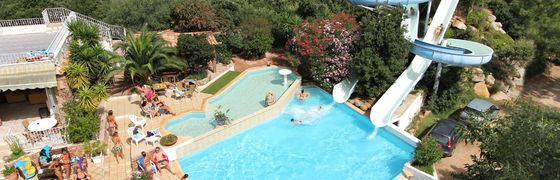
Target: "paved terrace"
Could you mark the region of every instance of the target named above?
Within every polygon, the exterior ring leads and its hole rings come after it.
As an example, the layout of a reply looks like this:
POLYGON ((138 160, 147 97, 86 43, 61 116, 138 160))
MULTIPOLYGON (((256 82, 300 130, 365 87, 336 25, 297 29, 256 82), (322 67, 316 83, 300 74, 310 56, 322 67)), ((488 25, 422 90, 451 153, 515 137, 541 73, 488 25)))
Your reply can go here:
POLYGON ((17 53, 22 53, 35 50, 46 49, 54 38, 56 32, 46 32, 42 33, 32 33, 26 34, 8 35, 4 35, 0 36, 0 50, 0 54, 17 53))
MULTIPOLYGON (((97 168, 92 168, 90 172, 94 178, 99 177, 103 177, 107 179, 126 179, 132 172, 132 168, 131 159, 139 156, 142 151, 152 151, 157 146, 161 146, 157 142, 155 146, 151 144, 147 146, 146 141, 141 141, 137 146, 128 140, 127 128, 132 126, 131 122, 128 118, 128 115, 133 115, 142 116, 140 107, 141 97, 137 94, 127 96, 111 97, 99 107, 105 112, 103 117, 105 117, 106 112, 113 109, 118 123, 119 134, 125 145, 124 149, 125 155, 125 160, 115 158, 111 152, 109 156, 105 157, 103 164, 93 165, 97 168)), ((200 111, 205 100, 212 96, 211 95, 199 92, 195 92, 192 97, 185 97, 177 100, 168 93, 164 96, 159 96, 160 100, 162 100, 168 105, 180 116, 180 115, 190 111, 200 111)), ((159 128, 162 121, 174 117, 171 115, 163 115, 165 116, 155 117, 151 120, 146 117, 147 123, 145 127, 144 126, 145 131, 155 128, 159 128)), ((158 174, 159 179, 179 179, 164 169, 162 174, 158 174)), ((101 137, 108 145, 109 149, 113 147, 113 143, 109 139, 108 134, 102 134, 101 137)), ((105 119, 103 119, 101 126, 102 128, 106 128, 105 119)), ((174 169, 175 172, 179 175, 179 169, 174 169)), ((179 141, 183 141, 186 139, 179 139, 179 141)))

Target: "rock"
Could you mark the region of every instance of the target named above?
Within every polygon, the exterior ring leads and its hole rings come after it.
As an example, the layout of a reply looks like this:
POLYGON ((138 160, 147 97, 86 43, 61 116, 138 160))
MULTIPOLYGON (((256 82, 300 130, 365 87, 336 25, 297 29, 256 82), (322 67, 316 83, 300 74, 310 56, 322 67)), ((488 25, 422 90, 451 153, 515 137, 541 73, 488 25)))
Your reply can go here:
POLYGON ((472 68, 471 70, 473 74, 482 74, 485 72, 480 68, 472 68))
POLYGON ((472 79, 471 80, 471 81, 476 82, 481 82, 485 81, 485 76, 483 70, 480 68, 474 68, 472 69, 471 70, 471 71, 473 75, 472 79))
POLYGON ((483 82, 479 82, 474 85, 474 90, 475 94, 477 94, 479 96, 483 97, 488 98, 490 97, 490 93, 485 83, 483 82))
POLYGON ((506 33, 502 28, 502 24, 498 22, 494 22, 492 23, 491 24, 493 29, 503 34, 507 34, 506 33))
POLYGON ((495 22, 496 18, 497 20, 496 16, 492 15, 489 15, 487 18, 488 21, 491 22, 495 22))
POLYGON ((509 96, 505 93, 501 91, 498 92, 491 96, 491 99, 498 101, 509 100, 509 96))
POLYGON ((451 23, 452 27, 454 27, 458 29, 465 30, 467 29, 467 25, 465 24, 463 19, 457 16, 454 16, 451 23))
POLYGON ((495 77, 494 79, 493 75, 489 74, 491 75, 487 75, 485 79, 485 84, 486 82, 487 86, 492 87, 495 83, 495 77))

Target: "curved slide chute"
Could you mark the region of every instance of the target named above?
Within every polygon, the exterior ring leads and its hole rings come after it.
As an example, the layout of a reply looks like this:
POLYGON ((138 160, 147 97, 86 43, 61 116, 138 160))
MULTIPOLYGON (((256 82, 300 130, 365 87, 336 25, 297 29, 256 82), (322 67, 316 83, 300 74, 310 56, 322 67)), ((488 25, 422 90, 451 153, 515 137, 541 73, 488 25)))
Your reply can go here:
POLYGON ((485 45, 475 42, 457 39, 447 39, 447 47, 445 47, 425 42, 419 40, 415 40, 414 45, 411 51, 415 54, 424 58, 454 66, 468 66, 481 65, 486 63, 490 61, 494 52, 493 49, 485 45))
POLYGON ((337 84, 333 87, 333 91, 332 93, 334 101, 338 103, 343 103, 347 101, 350 97, 350 96, 353 92, 358 81, 357 79, 346 79, 341 82, 337 84))

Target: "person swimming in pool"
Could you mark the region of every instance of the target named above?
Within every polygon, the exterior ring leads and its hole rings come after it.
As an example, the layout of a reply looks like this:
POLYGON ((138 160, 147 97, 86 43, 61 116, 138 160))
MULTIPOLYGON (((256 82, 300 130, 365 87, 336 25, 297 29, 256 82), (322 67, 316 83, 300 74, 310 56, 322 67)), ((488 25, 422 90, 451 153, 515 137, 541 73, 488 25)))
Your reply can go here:
POLYGON ((298 125, 302 124, 302 121, 298 119, 292 118, 290 121, 293 123, 291 124, 298 125))
POLYGON ((297 95, 299 99, 300 100, 302 101, 308 96, 310 95, 307 93, 306 94, 303 88, 300 93, 297 94, 297 95))
POLYGON ((322 106, 319 106, 313 110, 314 112, 319 113, 321 112, 322 108, 322 106))

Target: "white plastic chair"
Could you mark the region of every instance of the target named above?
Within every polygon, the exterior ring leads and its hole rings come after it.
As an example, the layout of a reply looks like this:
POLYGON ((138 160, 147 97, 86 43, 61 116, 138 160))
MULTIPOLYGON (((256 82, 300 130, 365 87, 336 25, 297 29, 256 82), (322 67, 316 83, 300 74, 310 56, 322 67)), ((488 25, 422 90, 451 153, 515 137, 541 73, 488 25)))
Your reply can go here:
POLYGON ((134 127, 137 127, 138 126, 142 128, 143 131, 144 129, 144 127, 146 123, 146 121, 143 117, 139 117, 134 115, 129 115, 129 119, 134 125, 134 127))
POLYGON ((132 141, 135 142, 136 146, 138 146, 138 142, 139 142, 145 139, 146 137, 146 135, 140 132, 139 131, 137 135, 134 135, 134 131, 135 127, 129 127, 127 133, 128 131, 128 134, 132 141))
POLYGON ((152 143, 153 146, 155 146, 155 142, 159 141, 159 140, 162 136, 160 132, 159 133, 159 128, 153 128, 155 129, 149 130, 152 134, 153 132, 153 136, 147 137, 146 138, 146 144, 151 143, 152 143))

